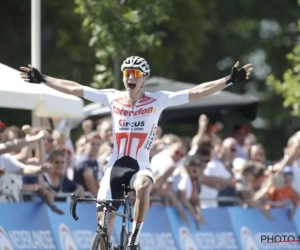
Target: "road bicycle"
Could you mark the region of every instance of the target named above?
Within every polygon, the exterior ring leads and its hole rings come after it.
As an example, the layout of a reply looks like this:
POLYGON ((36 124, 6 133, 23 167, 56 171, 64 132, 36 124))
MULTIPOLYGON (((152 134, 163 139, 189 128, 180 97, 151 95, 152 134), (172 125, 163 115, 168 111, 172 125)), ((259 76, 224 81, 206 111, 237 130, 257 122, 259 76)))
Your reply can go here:
POLYGON ((93 239, 92 244, 91 250, 100 250, 100 245, 105 246, 105 250, 125 250, 127 245, 130 234, 129 229, 129 223, 127 223, 127 228, 125 223, 129 221, 133 222, 131 210, 131 204, 129 198, 129 193, 134 190, 129 187, 123 184, 122 186, 124 190, 125 194, 124 199, 105 199, 99 200, 92 198, 77 198, 74 193, 71 196, 70 212, 75 221, 79 219, 76 213, 76 209, 77 203, 82 203, 91 202, 99 204, 104 207, 103 211, 103 216, 102 225, 99 225, 96 231, 93 239), (116 246, 111 246, 109 241, 108 226, 108 220, 110 214, 116 216, 122 217, 122 224, 120 238, 120 245, 116 246), (123 205, 124 207, 123 213, 116 212, 111 203, 118 203, 123 205))

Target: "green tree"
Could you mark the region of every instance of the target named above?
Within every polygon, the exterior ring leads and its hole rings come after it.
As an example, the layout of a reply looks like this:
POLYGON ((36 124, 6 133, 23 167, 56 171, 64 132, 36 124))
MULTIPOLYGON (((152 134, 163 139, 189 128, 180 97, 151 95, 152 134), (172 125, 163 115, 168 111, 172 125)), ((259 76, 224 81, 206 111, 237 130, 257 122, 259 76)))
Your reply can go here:
POLYGON ((91 34, 90 45, 94 47, 99 62, 96 66, 96 75, 94 78, 95 82, 93 85, 104 87, 108 86, 114 83, 114 88, 118 89, 119 87, 121 61, 129 55, 133 55, 160 45, 160 40, 163 34, 154 30, 157 25, 168 18, 168 13, 171 6, 171 1, 165 0, 155 0, 150 2, 146 0, 120 0, 122 1, 110 0, 74 0, 77 6, 76 11, 84 18, 83 25, 91 34))
MULTIPOLYGON (((283 107, 288 108, 292 108, 291 114, 295 116, 300 117, 300 44, 297 44, 291 53, 287 54, 287 58, 290 63, 290 68, 286 70, 282 76, 283 80, 278 79, 272 74, 268 76, 268 84, 275 90, 277 94, 281 95, 284 99, 283 107)), ((300 32, 300 18, 298 21, 298 29, 300 32)), ((299 3, 300 5, 300 0, 299 3)))

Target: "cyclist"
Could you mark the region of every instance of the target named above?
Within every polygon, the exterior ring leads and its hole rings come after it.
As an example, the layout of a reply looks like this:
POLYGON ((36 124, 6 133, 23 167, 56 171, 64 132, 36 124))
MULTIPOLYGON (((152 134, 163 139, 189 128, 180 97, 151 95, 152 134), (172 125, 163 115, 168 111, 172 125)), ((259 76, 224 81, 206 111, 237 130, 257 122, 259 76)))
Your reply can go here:
MULTIPOLYGON (((52 88, 64 93, 85 98, 91 101, 102 103, 108 106, 111 111, 113 125, 114 149, 107 166, 98 194, 98 199, 119 199, 123 198, 122 184, 130 184, 134 189, 136 193, 136 200, 134 208, 134 221, 132 227, 132 233, 130 237, 127 249, 132 250, 138 249, 139 237, 149 205, 150 199, 150 194, 153 184, 153 180, 151 168, 149 160, 149 152, 156 134, 156 128, 159 117, 162 111, 169 106, 181 105, 200 98, 210 95, 223 89, 232 84, 241 82, 248 79, 253 69, 251 64, 248 64, 238 70, 239 61, 235 64, 229 76, 213 81, 201 84, 195 87, 181 91, 175 92, 160 91, 153 93, 143 92, 143 86, 150 75, 150 68, 146 60, 138 56, 132 56, 125 59, 121 67, 123 74, 123 80, 126 91, 120 91, 113 89, 108 89, 100 90, 84 86, 72 81, 59 79, 44 75, 37 69, 30 65, 27 67, 21 67, 21 77, 26 81, 32 83, 42 83, 52 88)), ((101 221, 102 215, 102 207, 97 207, 99 221, 101 221)), ((113 218, 110 218, 110 233, 112 230, 113 222, 113 218)), ((115 209, 118 209, 118 205, 114 204, 115 209)))

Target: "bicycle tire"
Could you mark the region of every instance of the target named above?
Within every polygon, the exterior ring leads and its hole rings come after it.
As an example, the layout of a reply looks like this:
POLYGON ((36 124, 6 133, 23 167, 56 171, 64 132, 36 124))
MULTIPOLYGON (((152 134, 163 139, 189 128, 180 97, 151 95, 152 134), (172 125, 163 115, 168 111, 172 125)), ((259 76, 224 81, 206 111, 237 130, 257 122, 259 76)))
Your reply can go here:
POLYGON ((108 243, 107 234, 103 231, 98 231, 100 232, 96 232, 94 236, 92 245, 91 250, 100 250, 100 247, 101 239, 104 244, 105 248, 105 250, 111 250, 108 247, 108 243))

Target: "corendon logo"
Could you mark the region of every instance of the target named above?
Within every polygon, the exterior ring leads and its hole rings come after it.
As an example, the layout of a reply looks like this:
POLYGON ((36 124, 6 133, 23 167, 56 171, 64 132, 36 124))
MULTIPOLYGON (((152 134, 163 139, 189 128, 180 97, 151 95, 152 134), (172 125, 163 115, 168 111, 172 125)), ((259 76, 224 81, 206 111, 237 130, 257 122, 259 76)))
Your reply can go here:
POLYGON ((145 125, 145 121, 131 122, 133 123, 128 122, 124 119, 120 119, 122 120, 119 120, 119 126, 124 127, 130 127, 128 126, 137 127, 141 127, 145 125))
POLYGON ((117 106, 113 106, 113 111, 115 114, 127 116, 136 116, 145 115, 153 113, 157 112, 156 111, 156 109, 152 107, 146 108, 141 108, 137 110, 134 111, 116 107, 117 106))

